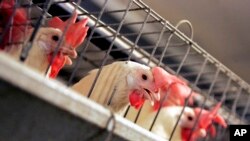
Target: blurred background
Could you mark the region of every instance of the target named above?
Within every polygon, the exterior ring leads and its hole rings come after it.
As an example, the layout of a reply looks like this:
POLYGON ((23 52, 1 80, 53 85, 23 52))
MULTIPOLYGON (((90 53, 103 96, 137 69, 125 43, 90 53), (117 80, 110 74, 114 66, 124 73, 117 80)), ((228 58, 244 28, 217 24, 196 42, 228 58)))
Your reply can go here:
POLYGON ((249 52, 250 54, 250 15, 249 13, 250 1, 244 0, 239 1, 231 0, 208 0, 190 1, 162 0, 153 1, 151 0, 142 0, 164 18, 174 25, 178 23, 180 20, 185 19, 189 20, 192 24, 194 29, 194 41, 196 42, 212 55, 242 78, 249 83, 250 81, 250 67, 249 63, 250 59, 249 52))

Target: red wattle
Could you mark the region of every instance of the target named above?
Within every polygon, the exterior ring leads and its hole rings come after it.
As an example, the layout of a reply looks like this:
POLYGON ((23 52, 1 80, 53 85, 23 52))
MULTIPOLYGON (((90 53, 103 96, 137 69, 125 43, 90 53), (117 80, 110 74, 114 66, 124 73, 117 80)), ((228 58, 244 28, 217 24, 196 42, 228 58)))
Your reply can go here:
POLYGON ((192 130, 188 128, 182 128, 181 131, 181 135, 182 141, 195 141, 201 137, 199 132, 201 131, 198 130, 197 129, 192 132, 192 130), (191 135, 190 139, 189 140, 190 133, 191 135))
POLYGON ((189 136, 191 132, 191 130, 186 128, 182 128, 181 131, 181 135, 182 141, 187 141, 189 136))
MULTIPOLYGON (((55 78, 58 74, 60 70, 61 70, 65 63, 65 56, 62 56, 62 55, 58 53, 53 60, 52 64, 51 65, 51 70, 49 76, 51 78, 55 78)), ((52 61, 53 53, 50 53, 48 56, 48 61, 50 62, 52 61)))
POLYGON ((141 108, 141 107, 143 104, 145 100, 141 95, 139 92, 135 91, 133 91, 129 96, 130 105, 137 109, 141 108))

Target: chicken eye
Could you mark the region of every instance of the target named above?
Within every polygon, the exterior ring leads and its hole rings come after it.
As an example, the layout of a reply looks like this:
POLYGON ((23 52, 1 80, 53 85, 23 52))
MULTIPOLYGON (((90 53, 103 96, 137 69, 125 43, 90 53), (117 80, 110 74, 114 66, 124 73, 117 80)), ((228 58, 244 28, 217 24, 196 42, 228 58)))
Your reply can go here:
POLYGON ((143 74, 142 73, 142 78, 143 80, 147 80, 148 79, 147 75, 143 74))
POLYGON ((57 35, 53 35, 52 38, 52 40, 57 41, 59 40, 59 37, 57 35))
POLYGON ((186 117, 188 118, 188 120, 192 121, 193 119, 194 118, 190 116, 186 117))

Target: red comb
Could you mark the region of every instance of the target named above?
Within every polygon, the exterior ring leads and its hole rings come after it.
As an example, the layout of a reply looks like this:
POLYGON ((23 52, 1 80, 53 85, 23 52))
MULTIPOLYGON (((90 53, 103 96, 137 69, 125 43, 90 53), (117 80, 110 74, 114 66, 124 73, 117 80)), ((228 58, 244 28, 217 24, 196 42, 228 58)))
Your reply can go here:
POLYGON ((66 44, 70 45, 71 47, 75 48, 81 44, 85 38, 87 34, 88 28, 86 26, 88 19, 86 18, 76 23, 75 22, 77 17, 77 13, 75 12, 74 12, 71 18, 70 17, 67 21, 63 22, 59 17, 55 17, 49 20, 48 22, 48 26, 61 29, 64 33, 65 31, 65 40, 66 44), (67 26, 67 30, 66 28, 67 26))
MULTIPOLYGON (((14 10, 15 5, 15 1, 13 0, 2 0, 2 1, 0 4, 0 14, 2 18, 1 22, 0 20, 1 26, 1 28, 8 28, 7 31, 3 37, 3 39, 0 45, 0 49, 4 49, 8 42, 18 42, 20 41, 22 37, 20 34, 20 33, 24 32, 26 25, 28 22, 27 13, 25 9, 26 8, 21 8, 19 7, 14 10), (10 29, 10 27, 3 27, 11 20, 12 14, 13 16, 13 22, 10 29), (8 40, 11 39, 11 41, 8 40)), ((28 26, 28 28, 31 28, 31 26, 28 26)))
POLYGON ((146 99, 141 98, 141 96, 139 92, 138 91, 134 91, 129 95, 129 99, 131 106, 132 106, 136 109, 140 109, 143 104, 144 104, 145 100, 146 99))
MULTIPOLYGON (((188 103, 192 105, 193 103, 193 97, 197 96, 198 94, 194 92, 191 93, 191 88, 184 84, 183 83, 173 82, 173 83, 166 87, 165 86, 161 88, 161 102, 163 102, 162 106, 164 107, 171 106, 183 106, 185 105, 185 101, 188 97, 188 103), (189 97, 190 93, 192 95, 189 97)), ((156 102, 154 106, 154 110, 158 110, 160 106, 160 102, 156 102)))
MULTIPOLYGON (((215 122, 221 125, 225 128, 227 127, 227 125, 224 119, 219 115, 218 114, 218 110, 219 110, 221 106, 221 102, 217 104, 211 111, 203 110, 202 111, 201 115, 198 122, 198 128, 208 130, 206 131, 210 131, 211 135, 214 136, 216 135, 216 131, 214 125, 212 125, 212 122, 215 122)), ((200 108, 197 108, 194 110, 196 115, 198 115, 199 114, 201 110, 200 108)))
MULTIPOLYGON (((178 106, 184 105, 185 101, 185 100, 189 95, 191 91, 191 89, 190 89, 185 81, 179 78, 174 75, 172 75, 160 67, 154 67, 153 66, 152 71, 157 89, 161 89, 162 91, 160 96, 164 98, 166 94, 168 94, 166 99, 163 102, 163 106, 169 106, 173 105, 178 106)), ((154 110, 158 110, 160 104, 156 102, 155 107, 154 105, 154 110)), ((192 98, 189 99, 189 100, 190 105, 191 104, 193 103, 192 98)), ((192 92, 191 97, 195 96, 194 95, 192 92)))
MULTIPOLYGON (((202 128, 206 128, 213 122, 215 122, 223 126, 223 127, 227 127, 227 125, 225 121, 221 116, 217 114, 219 109, 221 106, 221 102, 217 104, 211 111, 203 110, 202 111, 199 122, 200 127, 202 128)), ((198 115, 201 109, 199 108, 197 108, 194 110, 196 115, 198 115)))
MULTIPOLYGON (((51 78, 55 78, 58 74, 60 70, 61 70, 65 63, 65 56, 62 56, 64 55, 58 53, 53 59, 53 62, 52 63, 50 72, 49 77, 51 78)), ((48 58, 49 62, 51 61, 53 56, 53 52, 49 54, 48 53, 48 58)))
POLYGON ((155 81, 155 83, 158 88, 162 88, 160 87, 164 86, 168 85, 167 86, 175 82, 181 83, 186 85, 188 84, 184 81, 175 76, 170 74, 166 71, 160 67, 154 67, 153 66, 152 71, 155 81))
MULTIPOLYGON (((64 22, 58 17, 54 17, 48 21, 48 26, 56 28, 58 28, 64 32, 65 32, 64 42, 67 46, 75 48, 79 46, 84 40, 87 34, 88 28, 86 26, 88 19, 86 18, 76 23, 77 14, 78 13, 74 12, 71 18, 70 18, 64 22), (66 28, 67 26, 67 30, 66 28)), ((62 54, 57 54, 52 63, 51 68, 50 77, 52 78, 56 77, 58 73, 64 65, 66 60, 65 57, 67 57, 62 55, 62 54)), ((52 53, 48 56, 48 60, 51 61, 53 53, 52 53)))

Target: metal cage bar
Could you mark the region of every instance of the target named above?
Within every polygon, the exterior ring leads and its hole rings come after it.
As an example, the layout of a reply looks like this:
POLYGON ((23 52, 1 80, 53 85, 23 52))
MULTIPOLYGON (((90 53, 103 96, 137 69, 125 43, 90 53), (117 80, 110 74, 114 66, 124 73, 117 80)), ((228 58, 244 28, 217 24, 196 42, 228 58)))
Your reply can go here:
MULTIPOLYGON (((23 50, 23 58, 28 52, 32 44, 33 38, 40 27, 45 25, 41 21, 50 19, 53 16, 57 16, 65 20, 72 15, 72 12, 76 10, 78 14, 78 19, 89 18, 89 24, 90 30, 87 38, 78 50, 78 58, 74 61, 72 66, 65 67, 59 75, 59 79, 66 83, 69 86, 76 82, 87 74, 91 69, 99 68, 96 78, 89 92, 88 97, 90 96, 97 80, 104 66, 118 60, 132 60, 147 65, 151 67, 156 66, 160 66, 170 73, 188 81, 189 85, 193 91, 197 91, 201 94, 199 100, 201 107, 209 107, 218 102, 223 102, 223 106, 219 112, 226 118, 228 123, 233 124, 238 123, 247 124, 250 120, 250 111, 249 107, 250 99, 250 87, 247 83, 216 59, 195 42, 193 40, 193 33, 191 23, 185 20, 174 26, 168 21, 163 18, 152 9, 140 0, 129 0, 121 2, 113 0, 87 1, 72 1, 56 0, 43 2, 34 0, 32 4, 20 4, 19 7, 28 8, 30 14, 34 7, 40 11, 40 16, 33 16, 29 17, 33 24, 35 29, 29 41, 27 50, 23 50), (190 38, 180 30, 184 28, 190 30, 190 38), (184 22, 188 27, 184 26, 180 27, 184 22)), ((135 124, 140 114, 140 109, 135 119, 135 124)), ((13 26, 10 20, 7 26, 13 26)), ((1 32, 1 41, 5 32, 1 32)), ((111 103, 111 98, 107 104, 111 103)), ((59 42, 57 47, 61 46, 59 42)))

